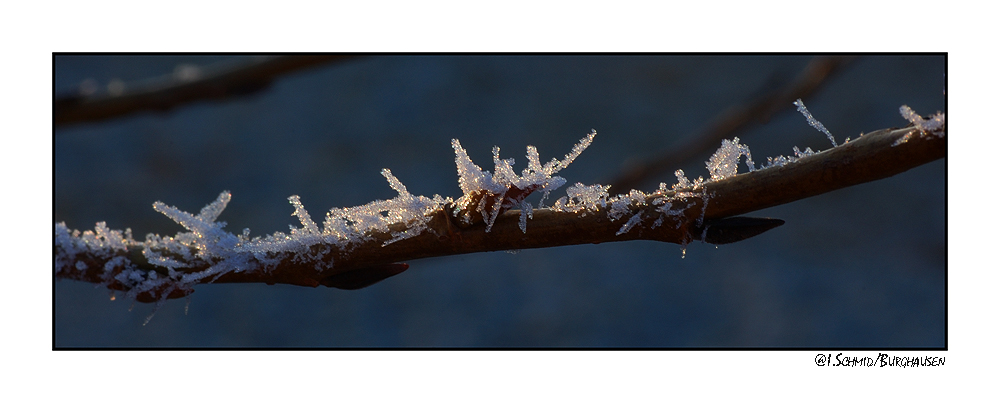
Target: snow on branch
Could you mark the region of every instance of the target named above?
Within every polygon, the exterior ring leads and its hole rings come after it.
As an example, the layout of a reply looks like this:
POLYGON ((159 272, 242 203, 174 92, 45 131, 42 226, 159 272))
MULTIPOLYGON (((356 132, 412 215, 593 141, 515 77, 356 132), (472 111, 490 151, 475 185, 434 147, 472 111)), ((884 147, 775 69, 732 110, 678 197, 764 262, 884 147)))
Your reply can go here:
POLYGON ((330 209, 320 227, 312 218, 297 195, 288 198, 301 227, 290 226, 290 232, 250 238, 248 229, 237 235, 225 230, 226 222, 217 221, 233 196, 225 191, 195 215, 157 201, 152 207, 185 228, 172 237, 148 234, 143 242, 134 240, 130 230, 111 230, 102 222, 87 231, 70 230, 63 222, 55 225, 54 269, 56 277, 99 283, 138 301, 163 303, 166 299, 188 296, 196 284, 215 282, 246 282, 281 283, 314 287, 321 285, 346 289, 360 288, 405 271, 408 265, 400 261, 445 255, 634 240, 653 240, 684 245, 697 240, 719 244, 747 239, 782 224, 782 220, 734 216, 894 175, 945 156, 944 114, 925 120, 904 106, 903 116, 913 124, 903 129, 882 129, 822 152, 793 150, 794 156, 770 158, 763 167, 754 167, 748 146, 727 139, 706 164, 711 178, 689 180, 680 169, 675 172, 677 184, 662 183, 651 193, 635 190, 612 196, 607 185, 575 183, 550 208, 532 206, 524 200, 532 191, 552 192, 567 182, 555 174, 575 160, 592 142, 597 131, 590 132, 563 157, 542 165, 536 147, 527 146, 527 166, 519 175, 513 170, 514 159, 501 159, 498 147, 493 149, 495 171, 487 173, 472 161, 457 139, 452 141, 460 188, 464 194, 458 199, 413 195, 387 168, 381 172, 398 196, 389 200, 377 200, 361 206, 330 209), (749 172, 738 173, 739 159, 745 157, 749 172), (921 141, 907 141, 915 131, 922 133, 921 141))

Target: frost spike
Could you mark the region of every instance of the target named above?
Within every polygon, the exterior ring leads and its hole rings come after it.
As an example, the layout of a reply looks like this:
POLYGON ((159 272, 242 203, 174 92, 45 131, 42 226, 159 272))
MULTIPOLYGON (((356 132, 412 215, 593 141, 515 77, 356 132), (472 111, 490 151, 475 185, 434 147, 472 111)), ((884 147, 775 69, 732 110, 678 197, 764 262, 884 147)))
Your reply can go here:
POLYGON ((837 144, 833 136, 819 121, 815 119, 805 106, 801 99, 797 99, 793 104, 797 106, 797 110, 806 118, 808 123, 817 130, 825 134, 834 146, 835 148, 837 144))
POLYGON ((214 202, 207 205, 202 209, 197 217, 201 220, 208 222, 214 222, 226 207, 231 199, 231 193, 228 191, 223 191, 214 202))
POLYGON ((386 168, 382 170, 382 174, 387 180, 392 188, 402 195, 407 195, 409 193, 404 185, 394 176, 392 174, 390 170, 386 168))
POLYGON ((551 175, 566 167, 576 159, 592 142, 597 133, 595 129, 591 129, 593 130, 577 144, 575 145, 570 153, 565 155, 565 158, 561 161, 554 159, 545 165, 543 169, 546 174, 551 175))
POLYGON ((301 223, 308 233, 319 233, 318 227, 302 204, 298 195, 293 195, 288 198, 289 202, 296 208, 292 215, 294 215, 298 217, 301 223))

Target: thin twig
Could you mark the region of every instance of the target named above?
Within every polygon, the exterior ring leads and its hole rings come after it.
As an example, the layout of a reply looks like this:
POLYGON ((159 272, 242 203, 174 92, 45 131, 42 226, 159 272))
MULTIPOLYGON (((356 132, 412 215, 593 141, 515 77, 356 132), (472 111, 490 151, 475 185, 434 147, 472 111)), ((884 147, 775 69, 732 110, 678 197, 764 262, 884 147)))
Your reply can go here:
POLYGON ((825 81, 835 73, 840 71, 852 61, 854 57, 815 57, 793 81, 783 88, 769 93, 747 104, 734 106, 715 116, 699 133, 692 135, 686 143, 674 147, 649 161, 630 168, 616 178, 610 181, 612 193, 637 188, 650 179, 681 166, 688 160, 718 147, 722 139, 731 138, 736 133, 755 123, 766 122, 775 112, 788 110, 787 106, 799 98, 804 98, 818 90, 825 81))
POLYGON ((123 86, 120 93, 104 91, 89 95, 78 94, 59 96, 54 100, 53 109, 54 124, 58 126, 76 123, 101 121, 144 111, 167 111, 187 103, 203 100, 220 99, 251 94, 266 88, 275 79, 281 75, 327 63, 349 60, 354 56, 336 55, 307 55, 295 56, 258 57, 247 61, 242 60, 237 63, 227 62, 185 70, 181 69, 173 74, 123 86))

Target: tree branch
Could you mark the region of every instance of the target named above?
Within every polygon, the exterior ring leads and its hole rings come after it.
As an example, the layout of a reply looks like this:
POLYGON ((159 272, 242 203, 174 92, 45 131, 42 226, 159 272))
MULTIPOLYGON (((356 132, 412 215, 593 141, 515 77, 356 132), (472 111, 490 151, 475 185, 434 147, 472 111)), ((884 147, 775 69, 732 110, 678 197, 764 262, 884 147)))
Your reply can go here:
MULTIPOLYGON (((413 227, 408 223, 373 232, 362 242, 342 247, 327 242, 311 245, 308 252, 255 253, 247 262, 277 262, 266 269, 217 270, 218 260, 204 257, 197 249, 155 248, 111 234, 101 223, 88 242, 105 246, 97 250, 85 250, 72 241, 68 230, 57 225, 55 276, 107 285, 110 289, 131 290, 129 277, 136 270, 153 274, 152 279, 178 278, 177 272, 187 276, 184 284, 163 281, 133 294, 138 300, 147 302, 188 295, 193 283, 224 282, 246 282, 281 283, 314 287, 321 285, 349 289, 360 288, 404 271, 408 265, 398 262, 430 257, 502 250, 540 248, 578 244, 646 240, 686 244, 697 239, 712 243, 727 243, 745 239, 782 224, 781 220, 744 218, 735 216, 867 182, 886 178, 946 156, 945 127, 930 135, 911 125, 904 128, 878 130, 843 145, 778 166, 668 190, 663 183, 657 191, 647 194, 638 191, 615 199, 619 203, 569 207, 559 201, 552 208, 536 209, 523 232, 519 210, 501 212, 487 232, 485 222, 462 222, 457 218, 470 213, 451 202, 428 213, 425 230, 414 236, 399 240, 399 233, 413 227), (144 248, 188 266, 168 269, 165 264, 151 264, 147 259, 144 248), (619 208, 627 201, 627 214, 619 208)), ((225 204, 221 199, 197 216, 212 222, 225 204)), ((300 217, 305 227, 312 221, 304 211, 300 217)))
POLYGON ((281 75, 326 63, 345 61, 354 57, 339 55, 308 55, 295 56, 260 57, 234 64, 230 62, 178 71, 173 74, 125 86, 120 93, 102 92, 92 95, 66 95, 55 98, 53 106, 53 120, 55 126, 104 120, 144 111, 167 111, 190 102, 247 95, 267 88, 274 79, 281 75))

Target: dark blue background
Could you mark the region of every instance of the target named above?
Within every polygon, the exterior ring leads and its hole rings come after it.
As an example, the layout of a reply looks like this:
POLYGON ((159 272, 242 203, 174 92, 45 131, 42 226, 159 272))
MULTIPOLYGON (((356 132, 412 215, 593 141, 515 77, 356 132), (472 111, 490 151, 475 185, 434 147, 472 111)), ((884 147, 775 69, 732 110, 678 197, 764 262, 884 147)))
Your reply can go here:
MULTIPOLYGON (((147 326, 141 326, 152 306, 108 299, 108 291, 88 283, 56 281, 54 306, 55 346, 312 347, 342 346, 487 347, 944 347, 946 331, 945 160, 940 160, 893 177, 754 213, 786 220, 785 225, 755 238, 731 245, 691 244, 682 260, 680 246, 643 241, 467 255, 412 261, 410 271, 359 292, 280 285, 217 284, 197 286, 186 316, 184 299, 169 301, 147 326)), ((811 58, 803 56, 512 57, 506 56, 378 56, 303 71, 279 80, 266 92, 237 100, 193 104, 166 114, 145 113, 111 121, 55 129, 55 221, 83 231, 104 220, 113 229, 131 227, 137 239, 150 232, 171 235, 184 229, 150 207, 158 200, 194 213, 226 189, 234 196, 221 218, 231 231, 264 235, 299 225, 286 198, 296 193, 317 221, 331 207, 351 206, 396 196, 379 172, 388 167, 414 194, 460 196, 450 139, 459 138, 477 164, 490 169, 492 145, 524 167, 524 146, 537 145, 543 160, 562 156, 593 127, 599 133, 592 146, 560 174, 571 183, 607 183, 629 165, 680 144, 717 114, 790 80, 811 58)), ((944 109, 944 57, 872 56, 859 59, 804 102, 840 142, 863 132, 906 125, 897 110, 904 103, 925 115, 944 109)), ((207 65, 225 57, 56 56, 55 91, 73 91, 84 79, 133 81, 171 73, 180 64, 207 65)), ((790 106, 765 124, 738 135, 759 163, 798 148, 826 149, 830 143, 790 106)), ((690 178, 705 174, 706 152, 681 166, 690 178)), ((670 173, 660 180, 675 183, 670 173)))

